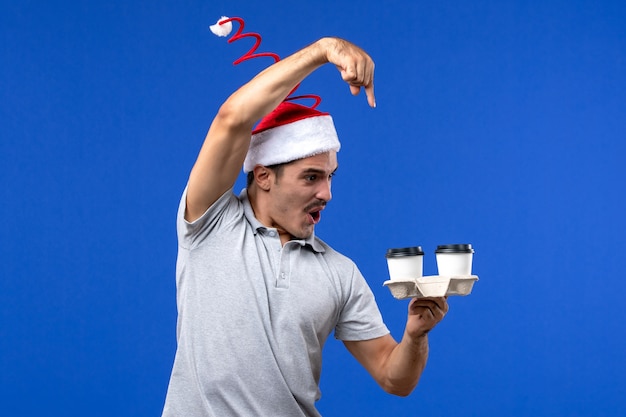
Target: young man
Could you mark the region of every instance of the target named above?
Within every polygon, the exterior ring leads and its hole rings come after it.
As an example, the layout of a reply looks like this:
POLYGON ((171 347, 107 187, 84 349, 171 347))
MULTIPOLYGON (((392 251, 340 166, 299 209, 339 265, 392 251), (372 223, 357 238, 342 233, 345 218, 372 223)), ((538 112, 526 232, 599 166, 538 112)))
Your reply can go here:
POLYGON ((331 248, 313 234, 326 203, 331 200, 331 179, 337 167, 338 139, 329 115, 284 100, 305 77, 327 62, 335 65, 355 96, 363 88, 370 106, 375 107, 373 83, 374 63, 362 49, 340 38, 323 38, 267 68, 229 97, 214 118, 188 181, 178 213, 179 254, 177 263, 178 347, 162 416, 319 416, 314 403, 320 396, 321 348, 332 331, 387 393, 407 396, 417 384, 428 357, 428 333, 443 317, 449 308, 444 298, 411 300, 405 331, 400 344, 395 341, 384 324, 369 287, 353 262, 331 248), (236 197, 232 189, 242 165, 248 174, 248 188, 236 197), (251 138, 253 125, 263 118, 251 138))

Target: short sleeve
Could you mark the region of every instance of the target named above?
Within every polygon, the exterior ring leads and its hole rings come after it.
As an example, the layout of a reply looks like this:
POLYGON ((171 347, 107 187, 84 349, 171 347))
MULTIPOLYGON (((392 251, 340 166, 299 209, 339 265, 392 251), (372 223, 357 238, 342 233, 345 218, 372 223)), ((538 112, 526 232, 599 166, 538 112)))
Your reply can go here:
POLYGON ((382 316, 375 300, 374 295, 366 281, 355 264, 346 301, 340 315, 339 320, 335 329, 335 337, 340 340, 347 341, 368 340, 380 337, 389 333, 388 327, 384 324, 382 316))
POLYGON ((235 219, 242 209, 237 198, 234 194, 232 188, 227 191, 221 196, 197 219, 189 223, 184 217, 186 206, 187 187, 186 187, 181 198, 177 215, 177 230, 179 245, 186 249, 192 249, 202 243, 212 231, 222 223, 227 222, 231 219, 235 219))

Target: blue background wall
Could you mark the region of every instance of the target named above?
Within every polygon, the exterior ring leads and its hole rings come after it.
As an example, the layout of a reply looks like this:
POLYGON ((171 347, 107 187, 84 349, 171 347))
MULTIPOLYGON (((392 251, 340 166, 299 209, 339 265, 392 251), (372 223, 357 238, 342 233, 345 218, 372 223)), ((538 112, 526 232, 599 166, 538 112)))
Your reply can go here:
POLYGON ((333 113, 343 144, 333 198, 317 231, 324 240, 356 261, 372 287, 388 324, 396 338, 402 336, 407 302, 395 300, 382 285, 387 276, 384 252, 390 246, 422 245, 426 249, 425 273, 435 274, 435 245, 468 241, 476 247, 474 272, 481 277, 470 297, 451 298, 449 315, 431 334, 431 357, 419 388, 404 400, 384 394, 335 339, 327 344, 319 407, 325 416, 621 416, 626 414, 626 343, 623 306, 626 221, 624 143, 626 136, 626 3, 622 1, 301 1, 160 1, 20 1, 0 4, 0 396, 1 416, 159 416, 175 351, 175 213, 182 189, 211 120, 224 98, 269 63, 260 59, 233 68, 232 61, 249 49, 244 40, 230 45, 207 30, 222 15, 245 17, 248 29, 263 34, 262 49, 286 55, 324 35, 341 36, 361 45, 375 58, 377 109, 369 109, 363 95, 353 98, 333 67, 324 67, 307 79, 299 91, 322 95, 322 109, 333 113))

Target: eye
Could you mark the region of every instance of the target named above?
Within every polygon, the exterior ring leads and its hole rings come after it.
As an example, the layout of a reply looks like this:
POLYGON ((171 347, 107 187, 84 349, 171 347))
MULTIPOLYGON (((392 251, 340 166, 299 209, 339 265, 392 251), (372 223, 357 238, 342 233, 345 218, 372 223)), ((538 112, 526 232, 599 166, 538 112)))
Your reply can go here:
POLYGON ((317 175, 313 174, 305 176, 305 178, 307 181, 311 181, 311 182, 316 180, 317 179, 317 175))

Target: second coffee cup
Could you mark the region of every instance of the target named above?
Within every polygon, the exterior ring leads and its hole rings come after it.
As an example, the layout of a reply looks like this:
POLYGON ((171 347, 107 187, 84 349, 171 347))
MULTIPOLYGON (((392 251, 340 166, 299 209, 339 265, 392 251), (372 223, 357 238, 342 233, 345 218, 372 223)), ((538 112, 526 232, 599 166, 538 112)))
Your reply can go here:
POLYGON ((467 276, 471 275, 472 267, 472 263, 474 250, 470 244, 449 244, 445 245, 439 245, 435 251, 438 270, 438 274, 441 276, 467 276))
POLYGON ((423 257, 424 253, 421 246, 413 246, 415 247, 397 248, 388 249, 386 255, 390 279, 394 281, 410 280, 421 277, 423 274, 423 257))

